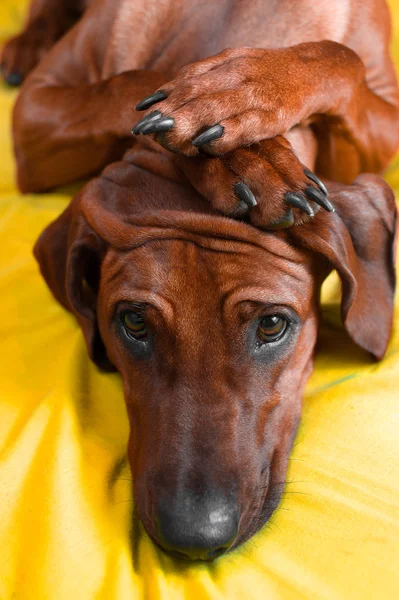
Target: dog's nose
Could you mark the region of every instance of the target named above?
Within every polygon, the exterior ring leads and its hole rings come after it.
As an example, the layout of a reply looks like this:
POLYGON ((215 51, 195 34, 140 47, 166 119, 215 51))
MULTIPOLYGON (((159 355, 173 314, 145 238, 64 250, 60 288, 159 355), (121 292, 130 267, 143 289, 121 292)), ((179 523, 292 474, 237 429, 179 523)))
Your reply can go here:
POLYGON ((180 495, 173 501, 164 501, 160 502, 156 521, 159 540, 164 549, 191 560, 211 560, 223 554, 233 543, 237 535, 239 516, 239 512, 237 504, 233 499, 213 493, 200 497, 185 493, 180 495))

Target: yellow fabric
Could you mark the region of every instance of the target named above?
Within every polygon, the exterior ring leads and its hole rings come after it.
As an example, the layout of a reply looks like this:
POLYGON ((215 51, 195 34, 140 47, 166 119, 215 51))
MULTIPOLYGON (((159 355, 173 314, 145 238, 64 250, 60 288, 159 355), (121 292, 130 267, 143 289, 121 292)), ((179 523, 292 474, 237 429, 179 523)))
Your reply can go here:
MULTIPOLYGON (((0 90, 0 589, 0 599, 42 600, 215 599, 291 600, 301 598, 316 600, 391 600, 399 598, 399 349, 398 314, 395 331, 385 360, 377 365, 351 343, 338 324, 336 281, 332 278, 325 290, 326 322, 322 329, 315 371, 307 387, 302 422, 292 457, 285 496, 271 523, 243 548, 210 564, 183 566, 155 549, 142 530, 134 533, 131 545, 129 532, 132 508, 130 475, 125 456, 128 428, 119 376, 100 373, 88 359, 81 332, 72 317, 53 300, 40 275, 30 249, 41 230, 67 205, 69 192, 37 196, 19 196, 14 183, 9 124, 15 92, 2 86, 0 90)), ((0 39, 19 29, 27 0, 0 0, 0 39)), ((388 173, 388 180, 399 189, 399 159, 388 173)), ((399 6, 395 16, 397 61, 399 65, 399 6)))

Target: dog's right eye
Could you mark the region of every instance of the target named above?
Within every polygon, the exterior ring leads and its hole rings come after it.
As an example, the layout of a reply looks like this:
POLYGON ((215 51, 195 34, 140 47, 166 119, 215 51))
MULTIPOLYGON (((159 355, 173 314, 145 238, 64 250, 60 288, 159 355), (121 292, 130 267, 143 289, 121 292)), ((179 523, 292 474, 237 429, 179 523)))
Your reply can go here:
POLYGON ((283 317, 279 315, 269 315, 262 318, 259 324, 257 333, 259 341, 263 344, 273 342, 279 340, 283 336, 286 331, 288 324, 287 320, 283 317))
POLYGON ((139 312, 133 311, 127 311, 122 314, 122 322, 127 333, 132 337, 139 340, 144 340, 147 336, 147 331, 145 322, 143 314, 139 312))

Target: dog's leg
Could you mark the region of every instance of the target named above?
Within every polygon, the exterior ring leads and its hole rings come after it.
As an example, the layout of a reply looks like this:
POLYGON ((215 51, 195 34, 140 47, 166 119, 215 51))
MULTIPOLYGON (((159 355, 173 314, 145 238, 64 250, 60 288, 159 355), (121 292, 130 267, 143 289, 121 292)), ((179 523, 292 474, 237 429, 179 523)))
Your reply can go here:
POLYGON ((151 89, 151 82, 159 82, 163 79, 156 73, 138 70, 125 72, 102 82, 77 86, 40 87, 30 86, 23 90, 16 104, 14 112, 14 145, 17 167, 17 183, 24 193, 46 191, 98 173, 108 164, 121 158, 127 148, 134 144, 128 123, 134 123, 138 118, 133 108, 138 98, 151 89))
MULTIPOLYGON (((160 111, 170 122, 170 131, 157 135, 157 140, 167 148, 193 157, 200 149, 210 154, 219 155, 264 139, 285 134, 296 125, 311 125, 315 131, 324 132, 323 159, 319 164, 322 174, 331 178, 351 179, 362 171, 379 171, 386 166, 399 144, 399 92, 388 52, 384 53, 385 67, 384 76, 371 84, 363 62, 355 52, 342 44, 330 41, 301 43, 288 48, 266 50, 248 48, 230 49, 210 58, 182 69, 175 79, 162 87, 163 97, 159 95, 145 99, 138 108, 160 111), (355 154, 353 168, 340 170, 336 162, 345 158, 345 153, 336 150, 349 144, 355 154)), ((139 123, 136 133, 157 134, 156 125, 143 129, 139 123)))
POLYGON ((72 25, 81 15, 86 5, 88 0, 32 0, 24 30, 18 35, 9 40, 2 49, 0 63, 1 73, 7 84, 15 86, 20 85, 25 78, 33 69, 41 59, 56 42, 72 25))
POLYGON ((135 143, 130 130, 141 115, 134 108, 140 98, 165 81, 165 77, 152 71, 140 70, 124 72, 102 81, 100 67, 103 63, 113 14, 97 12, 89 8, 75 28, 66 34, 31 74, 22 87, 14 109, 13 122, 14 146, 17 165, 17 178, 20 189, 24 192, 34 192, 45 191, 97 173, 110 162, 120 159, 127 147, 135 143))

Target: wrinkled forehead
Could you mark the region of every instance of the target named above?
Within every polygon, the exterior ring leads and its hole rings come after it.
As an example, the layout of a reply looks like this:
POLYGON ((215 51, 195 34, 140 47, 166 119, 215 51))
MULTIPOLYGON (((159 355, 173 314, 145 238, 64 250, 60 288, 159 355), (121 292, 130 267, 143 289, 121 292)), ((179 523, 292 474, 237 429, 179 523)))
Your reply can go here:
POLYGON ((193 236, 151 240, 129 251, 123 252, 110 248, 105 256, 102 267, 100 292, 110 310, 116 302, 124 301, 157 303, 160 298, 175 305, 180 304, 185 305, 203 303, 229 297, 235 302, 246 300, 270 304, 285 304, 294 308, 297 312, 306 311, 313 294, 313 285, 310 259, 303 250, 290 246, 285 240, 270 235, 270 240, 266 235, 261 246, 236 240, 227 240, 201 236, 193 236))

